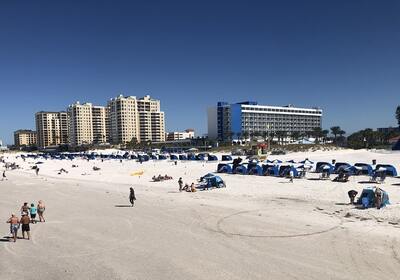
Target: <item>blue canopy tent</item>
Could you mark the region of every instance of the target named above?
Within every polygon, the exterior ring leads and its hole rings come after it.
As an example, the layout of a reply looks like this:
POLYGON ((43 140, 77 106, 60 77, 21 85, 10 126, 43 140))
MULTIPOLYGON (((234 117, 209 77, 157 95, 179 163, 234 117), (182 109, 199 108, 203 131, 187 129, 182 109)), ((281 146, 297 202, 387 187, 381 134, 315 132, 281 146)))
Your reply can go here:
POLYGON ((267 160, 267 163, 272 163, 277 164, 282 163, 282 161, 278 159, 274 159, 276 160, 267 160))
POLYGON ((222 161, 232 161, 232 157, 229 155, 222 155, 222 161))
POLYGON ((151 159, 154 160, 158 160, 158 157, 157 156, 152 154, 151 156, 150 154, 151 159))
POLYGON ((167 159, 166 155, 160 154, 158 156, 159 161, 160 160, 166 160, 167 159))
POLYGON ((179 157, 177 155, 171 154, 170 156, 170 160, 179 160, 179 157))
POLYGON ((288 176, 291 170, 292 172, 293 170, 293 176, 295 177, 299 177, 299 173, 297 169, 292 165, 283 165, 279 167, 279 176, 284 177, 288 176))
MULTIPOLYGON (((375 187, 366 187, 368 188, 364 188, 356 204, 362 205, 363 203, 363 199, 365 200, 365 204, 367 207, 367 208, 371 207, 375 207, 375 187)), ((382 193, 382 202, 381 207, 383 207, 389 204, 390 204, 389 199, 387 192, 381 189, 382 193)))
POLYGON ((244 164, 240 164, 242 165, 237 166, 233 172, 233 173, 238 174, 244 175, 248 174, 248 170, 246 165, 244 164))
POLYGON ((140 160, 143 161, 149 161, 150 159, 151 158, 147 155, 140 155, 138 156, 139 162, 140 160))
POLYGON ((386 176, 395 177, 397 176, 397 171, 395 167, 391 165, 383 164, 378 164, 377 166, 376 164, 375 172, 380 169, 385 169, 385 172, 386 176))
POLYGON ((285 162, 290 163, 294 163, 292 164, 296 163, 294 160, 289 160, 285 162))
POLYGON ((279 166, 275 165, 267 164, 262 166, 263 170, 263 175, 268 176, 279 176, 279 166))
POLYGON ((343 170, 350 168, 352 166, 348 163, 342 162, 337 162, 339 163, 335 163, 333 173, 338 173, 340 169, 344 169, 343 170))
POLYGON ((187 160, 188 159, 186 155, 179 155, 179 160, 187 160))
POLYGON ((187 160, 196 160, 196 158, 194 154, 188 154, 187 158, 189 159, 187 160))
POLYGON ((315 171, 318 173, 322 173, 325 168, 326 171, 327 167, 326 169, 327 165, 329 168, 329 173, 331 174, 333 172, 334 168, 330 163, 324 162, 317 162, 315 171))
POLYGON ((229 164, 222 163, 218 164, 217 168, 217 172, 220 173, 232 173, 233 164, 229 164))
POLYGON ((218 160, 217 156, 213 155, 208 155, 208 161, 217 161, 218 160))
POLYGON ((359 173, 355 173, 358 174, 367 175, 372 176, 373 173, 373 169, 371 165, 364 163, 357 163, 353 166, 356 167, 359 173))
POLYGON ((263 174, 263 168, 262 164, 256 164, 250 167, 248 167, 248 174, 251 175, 255 175, 262 176, 263 174))
POLYGON ((132 155, 131 154, 130 159, 136 159, 139 158, 135 155, 132 155))
POLYGON ((313 164, 315 163, 307 159, 304 160, 299 162, 299 163, 309 165, 313 164))
POLYGON ((200 154, 196 156, 195 159, 200 161, 204 161, 205 160, 205 156, 202 154, 200 154))
POLYGON ((211 173, 209 173, 201 178, 201 181, 199 186, 197 187, 200 188, 212 188, 214 187, 219 188, 226 187, 226 185, 222 178, 218 176, 211 173))

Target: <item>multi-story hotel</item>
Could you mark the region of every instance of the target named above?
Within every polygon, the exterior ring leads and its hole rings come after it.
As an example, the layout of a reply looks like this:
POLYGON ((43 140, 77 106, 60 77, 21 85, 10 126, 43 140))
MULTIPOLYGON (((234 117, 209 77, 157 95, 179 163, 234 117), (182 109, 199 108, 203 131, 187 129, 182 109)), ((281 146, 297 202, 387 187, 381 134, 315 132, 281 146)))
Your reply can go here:
POLYGON ((139 142, 140 141, 139 126, 139 118, 138 109, 137 98, 133 96, 125 97, 120 95, 117 97, 112 99, 108 102, 109 120, 109 132, 110 142, 113 144, 126 144, 135 139, 139 142))
POLYGON ((148 95, 147 95, 142 98, 138 99, 138 105, 139 121, 140 141, 147 141, 158 142, 165 141, 165 117, 164 112, 160 111, 160 101, 153 99, 148 95))
POLYGON ((35 131, 29 130, 18 130, 14 132, 14 145, 17 147, 22 147, 27 146, 25 147, 33 146, 37 145, 37 136, 35 131))
POLYGON ((106 122, 106 108, 101 106, 94 106, 90 103, 81 104, 78 102, 73 104, 68 107, 69 123, 69 143, 73 146, 77 146, 87 144, 97 144, 106 143, 107 139, 106 122))
POLYGON ((92 114, 93 136, 93 143, 97 144, 101 144, 108 143, 109 140, 107 128, 108 124, 108 112, 107 107, 101 106, 92 106, 92 114))
POLYGON ((186 139, 191 139, 195 137, 195 134, 193 129, 186 129, 185 131, 181 132, 170 132, 166 134, 166 141, 172 141, 186 139))
POLYGON ((250 101, 233 104, 229 104, 225 102, 218 102, 217 106, 208 109, 208 135, 210 139, 216 139, 222 141, 226 141, 237 138, 245 133, 251 134, 256 132, 261 133, 272 131, 272 132, 283 131, 291 133, 294 132, 306 132, 311 131, 316 127, 321 127, 322 123, 322 110, 317 108, 298 108, 290 105, 282 107, 274 106, 259 105, 255 102, 250 101))
POLYGON ((68 116, 67 112, 46 112, 42 111, 35 114, 36 129, 37 135, 37 143, 39 147, 43 148, 51 146, 55 146, 68 143, 68 116))

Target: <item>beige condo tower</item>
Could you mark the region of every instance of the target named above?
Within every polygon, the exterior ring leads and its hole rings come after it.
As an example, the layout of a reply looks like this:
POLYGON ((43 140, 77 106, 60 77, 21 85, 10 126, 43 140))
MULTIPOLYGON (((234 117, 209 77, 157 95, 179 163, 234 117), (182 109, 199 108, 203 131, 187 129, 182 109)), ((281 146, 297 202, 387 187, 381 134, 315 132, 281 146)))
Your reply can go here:
POLYGON ((35 118, 37 137, 37 141, 38 147, 44 148, 51 146, 55 146, 68 143, 68 117, 67 112, 48 112, 43 111, 35 113, 35 118))

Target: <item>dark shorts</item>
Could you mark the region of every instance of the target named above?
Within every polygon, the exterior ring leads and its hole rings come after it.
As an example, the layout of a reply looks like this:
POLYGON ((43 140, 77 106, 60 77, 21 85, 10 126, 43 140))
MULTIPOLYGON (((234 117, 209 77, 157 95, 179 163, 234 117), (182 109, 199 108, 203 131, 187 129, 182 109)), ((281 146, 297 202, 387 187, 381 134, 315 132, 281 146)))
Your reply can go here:
POLYGON ((29 232, 30 230, 30 225, 28 224, 22 224, 22 231, 24 231, 29 232))
POLYGON ((31 219, 35 219, 36 217, 36 213, 34 214, 30 214, 31 219))

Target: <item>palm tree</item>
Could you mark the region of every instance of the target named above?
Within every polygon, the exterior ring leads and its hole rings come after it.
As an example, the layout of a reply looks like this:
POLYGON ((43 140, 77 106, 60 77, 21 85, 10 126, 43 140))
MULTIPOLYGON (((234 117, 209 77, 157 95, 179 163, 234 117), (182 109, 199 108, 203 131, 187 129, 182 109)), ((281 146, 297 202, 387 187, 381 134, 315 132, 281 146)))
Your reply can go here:
POLYGON ((313 136, 316 138, 316 142, 319 142, 320 137, 322 136, 322 131, 321 127, 314 127, 312 131, 313 136))
POLYGON ((340 130, 338 134, 341 136, 339 137, 343 137, 344 133, 345 134, 347 133, 343 130, 340 130))
POLYGON ((338 135, 339 135, 341 130, 340 126, 334 126, 330 128, 331 132, 334 136, 334 141, 336 144, 337 136, 338 135))
POLYGON ((326 130, 322 130, 322 135, 324 144, 326 141, 328 133, 329 135, 329 130, 325 129, 326 130))

